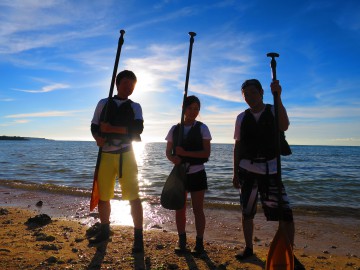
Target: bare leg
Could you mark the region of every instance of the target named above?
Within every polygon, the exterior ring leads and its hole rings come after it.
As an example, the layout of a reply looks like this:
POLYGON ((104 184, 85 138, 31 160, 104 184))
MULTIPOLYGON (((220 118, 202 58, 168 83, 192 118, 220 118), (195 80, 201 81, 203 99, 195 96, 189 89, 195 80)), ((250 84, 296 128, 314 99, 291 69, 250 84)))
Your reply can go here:
POLYGON ((137 198, 137 199, 129 201, 130 202, 132 219, 133 219, 134 227, 136 229, 142 229, 143 227, 143 210, 140 198, 137 198))
POLYGON ((197 236, 202 238, 204 234, 206 222, 203 206, 204 202, 204 198, 205 190, 201 190, 203 191, 191 192, 191 197, 192 201, 193 211, 195 218, 195 224, 197 235, 197 236))
POLYGON ((253 235, 253 230, 254 226, 253 219, 245 219, 243 216, 242 221, 243 230, 245 241, 246 247, 253 249, 253 241, 252 243, 253 235))
POLYGON ((99 217, 100 217, 101 224, 110 224, 110 218, 111 208, 110 201, 102 201, 100 200, 98 204, 99 217))
POLYGON ((100 200, 98 204, 99 217, 100 217, 101 224, 99 232, 93 237, 92 236, 89 240, 89 244, 96 244, 100 243, 104 241, 108 241, 110 236, 110 216, 111 208, 110 201, 102 201, 100 200))

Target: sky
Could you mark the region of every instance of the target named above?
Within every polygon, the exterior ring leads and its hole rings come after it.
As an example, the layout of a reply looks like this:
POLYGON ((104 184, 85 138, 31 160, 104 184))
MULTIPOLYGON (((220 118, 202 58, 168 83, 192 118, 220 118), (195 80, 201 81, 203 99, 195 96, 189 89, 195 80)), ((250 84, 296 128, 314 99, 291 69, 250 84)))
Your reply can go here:
POLYGON ((290 119, 290 126, 285 135, 290 145, 360 145, 360 1, 316 0, 273 1, 267 0, 213 0, 164 0, 160 1, 132 0, 76 0, 0 0, 0 135, 34 137, 61 140, 93 140, 90 131, 90 124, 97 102, 109 94, 117 46, 121 28, 125 32, 118 70, 131 69, 136 75, 138 80, 134 93, 129 97, 142 105, 145 127, 142 136, 144 142, 163 142, 171 126, 180 122, 190 41, 189 31, 196 32, 193 45, 188 94, 198 96, 201 101, 201 110, 198 119, 209 127, 214 143, 233 143, 236 116, 248 107, 242 98, 240 86, 245 79, 259 78, 265 91, 264 103, 274 103, 270 88, 271 78, 270 59, 265 55, 270 52, 277 52, 277 76, 283 89, 282 98, 290 119))

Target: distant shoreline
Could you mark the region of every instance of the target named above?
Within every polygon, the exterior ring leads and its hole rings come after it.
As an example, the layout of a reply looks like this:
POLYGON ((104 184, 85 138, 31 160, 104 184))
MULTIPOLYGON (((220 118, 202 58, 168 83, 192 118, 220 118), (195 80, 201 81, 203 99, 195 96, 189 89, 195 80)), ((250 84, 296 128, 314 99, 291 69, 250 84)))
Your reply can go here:
POLYGON ((48 139, 42 138, 35 138, 29 137, 13 136, 8 136, 2 135, 4 136, 0 136, 0 140, 13 140, 20 141, 37 140, 46 140, 48 139))
POLYGON ((29 140, 29 138, 17 136, 0 136, 0 140, 29 140))

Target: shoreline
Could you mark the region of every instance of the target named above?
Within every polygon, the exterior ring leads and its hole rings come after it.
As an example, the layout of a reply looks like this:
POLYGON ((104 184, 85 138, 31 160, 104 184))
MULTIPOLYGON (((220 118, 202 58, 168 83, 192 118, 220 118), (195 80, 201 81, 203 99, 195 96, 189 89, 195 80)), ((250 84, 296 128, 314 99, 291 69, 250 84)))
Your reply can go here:
MULTIPOLYGON (((308 266, 306 269, 360 269, 360 234, 358 230, 360 223, 359 218, 345 217, 327 217, 315 215, 298 215, 295 209, 295 245, 294 252, 300 261, 308 266), (345 267, 349 261, 352 267, 345 267), (339 265, 337 260, 344 263, 339 265), (314 268, 310 265, 318 265, 314 268)), ((0 186, 0 208, 9 209, 12 213, 12 223, 6 224, 2 222, 0 227, 4 236, 1 241, 0 260, 8 258, 7 253, 2 250, 6 244, 7 231, 14 230, 14 224, 19 224, 20 228, 24 223, 24 219, 37 214, 45 213, 55 220, 60 220, 53 223, 58 227, 53 228, 60 236, 63 232, 61 227, 57 226, 58 222, 64 222, 77 228, 72 231, 82 231, 77 235, 81 238, 84 231, 97 221, 97 212, 90 213, 88 209, 89 199, 79 197, 24 190, 17 190, 0 186), (41 208, 35 205, 40 200, 44 201, 41 208)), ((205 208, 207 223, 204 239, 209 255, 218 267, 222 259, 214 259, 212 250, 217 250, 218 256, 229 262, 228 267, 219 269, 236 269, 229 266, 231 265, 245 266, 233 257, 245 246, 241 226, 241 218, 240 209, 229 209, 205 208)), ((177 240, 173 211, 163 209, 159 204, 143 203, 144 211, 144 238, 146 245, 145 255, 152 257, 162 253, 164 263, 168 260, 164 258, 173 254, 173 248, 177 240), (157 250, 158 243, 166 242, 165 248, 157 250)), ((112 217, 112 227, 115 232, 113 242, 108 244, 108 248, 115 249, 122 249, 130 257, 131 241, 123 247, 121 243, 126 230, 127 238, 132 237, 132 221, 129 214, 130 209, 127 202, 113 200, 112 204, 113 208, 112 217)), ((274 222, 266 222, 261 211, 255 217, 254 250, 257 255, 257 264, 249 263, 248 269, 262 269, 262 263, 266 258, 269 245, 277 229, 278 223, 274 222)), ((187 230, 190 242, 194 242, 195 236, 195 230, 192 211, 189 204, 187 216, 187 230)), ((175 264, 183 263, 184 257, 171 257, 175 264)), ((97 252, 83 243, 83 248, 85 253, 97 252)), ((30 240, 23 245, 37 245, 36 241, 30 240)), ((63 252, 64 248, 58 252, 60 256, 65 256, 63 252)), ((22 238, 21 231, 15 238, 22 238)), ((194 268, 198 269, 216 269, 218 268, 194 268)), ((2 220, 7 218, 1 215, 2 220)), ((24 234, 29 234, 25 229, 24 234)))

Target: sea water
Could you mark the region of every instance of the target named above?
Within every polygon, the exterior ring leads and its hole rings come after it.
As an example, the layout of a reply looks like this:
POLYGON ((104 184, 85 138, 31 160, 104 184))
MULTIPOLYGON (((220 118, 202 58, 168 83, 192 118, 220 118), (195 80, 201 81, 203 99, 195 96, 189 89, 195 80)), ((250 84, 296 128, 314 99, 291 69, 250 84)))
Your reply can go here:
MULTIPOLYGON (((281 158, 282 178, 292 205, 296 210, 308 212, 316 211, 360 217, 359 207, 360 203, 360 147, 338 146, 301 146, 293 145, 292 150, 292 155, 281 158)), ((32 190, 78 196, 89 197, 91 192, 94 170, 99 149, 94 142, 78 141, 59 141, 36 139, 32 139, 24 141, 0 141, 0 185, 23 190, 32 190)), ((228 208, 239 205, 239 193, 232 185, 233 163, 233 144, 212 144, 211 155, 206 167, 209 188, 205 196, 207 207, 228 208)), ((173 165, 166 159, 165 152, 166 143, 134 143, 134 149, 138 165, 140 191, 142 199, 153 204, 159 203, 159 197, 167 177, 173 165)), ((121 198, 121 189, 116 185, 116 197, 121 198)))

